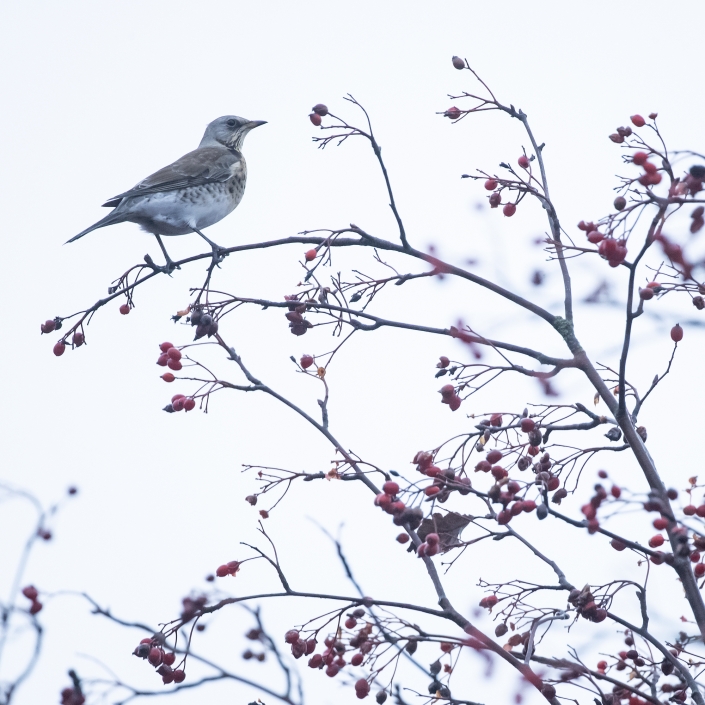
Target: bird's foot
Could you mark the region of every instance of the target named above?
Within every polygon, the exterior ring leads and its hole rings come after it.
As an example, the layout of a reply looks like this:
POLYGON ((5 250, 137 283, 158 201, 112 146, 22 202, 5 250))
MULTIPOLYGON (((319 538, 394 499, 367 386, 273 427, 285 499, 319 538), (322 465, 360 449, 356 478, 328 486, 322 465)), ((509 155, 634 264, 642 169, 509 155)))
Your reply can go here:
POLYGON ((162 273, 170 275, 176 269, 180 269, 180 266, 176 263, 166 254, 166 262, 164 266, 156 265, 149 254, 144 256, 144 260, 149 267, 156 273, 162 273))
POLYGON ((219 267, 225 258, 230 254, 227 249, 220 246, 212 242, 211 243, 213 264, 219 267))

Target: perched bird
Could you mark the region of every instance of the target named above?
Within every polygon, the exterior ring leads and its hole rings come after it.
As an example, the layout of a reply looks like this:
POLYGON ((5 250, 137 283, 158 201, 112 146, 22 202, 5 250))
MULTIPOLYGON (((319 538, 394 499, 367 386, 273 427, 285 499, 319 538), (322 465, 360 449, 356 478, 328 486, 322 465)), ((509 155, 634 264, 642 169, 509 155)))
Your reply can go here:
POLYGON ((166 271, 171 271, 175 266, 165 249, 161 237, 197 233, 210 244, 215 254, 222 249, 200 231, 220 221, 236 208, 244 194, 247 172, 245 159, 240 151, 244 140, 250 130, 266 123, 262 121, 251 121, 235 116, 222 116, 208 125, 198 148, 143 180, 131 189, 108 200, 103 206, 114 208, 108 215, 68 241, 72 242, 99 228, 126 221, 136 223, 144 230, 155 235, 166 260, 166 271))

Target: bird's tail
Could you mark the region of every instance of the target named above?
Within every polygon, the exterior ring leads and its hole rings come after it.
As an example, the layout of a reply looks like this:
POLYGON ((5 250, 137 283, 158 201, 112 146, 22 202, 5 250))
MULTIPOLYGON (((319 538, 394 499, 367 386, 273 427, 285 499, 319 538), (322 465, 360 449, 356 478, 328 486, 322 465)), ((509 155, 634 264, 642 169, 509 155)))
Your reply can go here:
POLYGON ((122 214, 116 213, 113 211, 105 217, 70 239, 64 244, 67 244, 77 240, 87 234, 97 229, 110 225, 122 222, 124 222, 124 218, 122 214))

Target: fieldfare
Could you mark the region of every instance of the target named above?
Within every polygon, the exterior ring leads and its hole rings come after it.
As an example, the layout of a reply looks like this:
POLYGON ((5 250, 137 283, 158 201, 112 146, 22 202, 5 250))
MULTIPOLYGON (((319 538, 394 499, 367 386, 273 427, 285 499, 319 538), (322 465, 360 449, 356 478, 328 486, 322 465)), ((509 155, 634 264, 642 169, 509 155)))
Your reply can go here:
POLYGON ((113 208, 112 212, 68 241, 72 242, 99 228, 126 221, 137 223, 144 231, 154 234, 166 259, 166 271, 171 271, 175 266, 161 241, 161 236, 182 235, 195 232, 210 244, 215 254, 222 249, 200 231, 220 221, 235 209, 243 197, 247 174, 246 163, 241 151, 244 139, 250 130, 266 123, 262 121, 251 121, 235 116, 222 116, 208 125, 198 148, 143 180, 131 189, 108 200, 103 206, 113 208))

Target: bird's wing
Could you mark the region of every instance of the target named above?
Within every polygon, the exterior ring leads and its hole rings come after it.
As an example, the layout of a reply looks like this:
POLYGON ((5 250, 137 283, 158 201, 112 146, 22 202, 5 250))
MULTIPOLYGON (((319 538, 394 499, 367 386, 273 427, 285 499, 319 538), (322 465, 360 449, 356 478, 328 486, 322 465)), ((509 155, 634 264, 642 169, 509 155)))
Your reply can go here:
POLYGON ((149 176, 129 190, 110 199, 103 206, 108 207, 116 207, 123 199, 213 183, 224 182, 245 169, 244 160, 239 152, 233 152, 224 148, 206 147, 197 149, 185 155, 175 162, 149 176))

